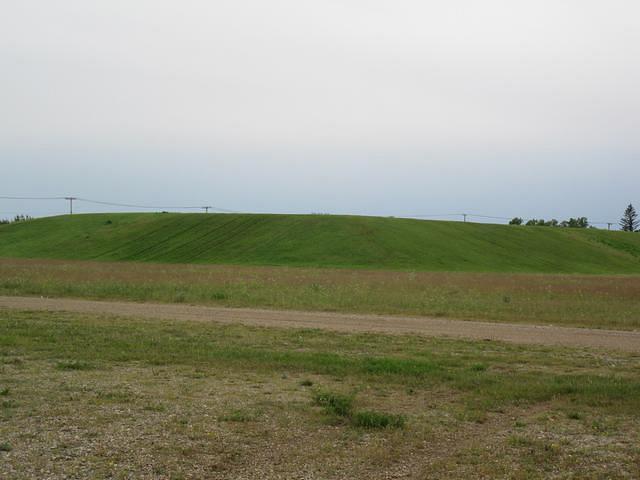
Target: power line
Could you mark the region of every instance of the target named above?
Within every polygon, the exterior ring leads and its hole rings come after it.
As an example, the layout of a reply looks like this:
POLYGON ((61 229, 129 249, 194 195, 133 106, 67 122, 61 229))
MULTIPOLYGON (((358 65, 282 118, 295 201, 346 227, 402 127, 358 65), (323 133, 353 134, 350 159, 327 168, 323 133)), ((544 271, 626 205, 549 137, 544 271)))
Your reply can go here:
POLYGON ((464 213, 450 213, 448 214, 430 214, 408 215, 404 215, 405 217, 414 218, 424 218, 447 217, 455 217, 482 218, 502 220, 510 220, 514 217, 505 217, 485 215, 480 214, 464 213))
MULTIPOLYGON (((38 201, 65 200, 69 201, 69 214, 73 213, 73 201, 99 205, 127 208, 136 208, 158 210, 204 210, 206 214, 211 210, 226 213, 239 213, 241 212, 214 206, 190 205, 186 206, 146 205, 112 202, 91 199, 80 197, 63 196, 57 197, 40 197, 18 196, 0 196, 0 199, 9 200, 33 200, 38 201)), ((508 217, 468 213, 439 213, 437 214, 422 214, 398 215, 398 217, 411 218, 428 218, 451 217, 461 217, 464 222, 469 218, 479 218, 508 221, 514 217, 508 217)), ((607 225, 608 230, 618 222, 600 221, 589 222, 590 225, 607 225)))
POLYGON ((65 197, 24 197, 4 196, 0 196, 0 199, 17 200, 62 200, 67 198, 65 197))
POLYGON ((158 209, 192 209, 197 210, 206 209, 210 209, 222 212, 231 213, 239 213, 228 209, 225 209, 220 207, 210 206, 205 207, 201 206, 166 206, 129 204, 112 202, 101 201, 78 197, 77 200, 82 202, 101 205, 111 206, 115 206, 127 208, 133 208, 158 209))
POLYGON ((476 214, 466 214, 470 217, 482 218, 493 219, 506 220, 510 220, 514 217, 504 217, 492 216, 476 214))
POLYGON ((463 214, 457 213, 451 213, 447 214, 420 214, 404 215, 400 215, 400 217, 419 218, 428 218, 441 217, 456 216, 460 216, 463 214))
POLYGON ((160 210, 164 209, 181 210, 205 210, 208 214, 208 210, 214 210, 227 213, 239 213, 235 211, 215 206, 173 206, 143 205, 102 201, 85 198, 68 196, 54 197, 37 197, 15 196, 0 196, 0 199, 11 200, 68 200, 70 203, 70 211, 72 214, 72 209, 73 201, 85 202, 86 203, 127 208, 139 208, 160 210))

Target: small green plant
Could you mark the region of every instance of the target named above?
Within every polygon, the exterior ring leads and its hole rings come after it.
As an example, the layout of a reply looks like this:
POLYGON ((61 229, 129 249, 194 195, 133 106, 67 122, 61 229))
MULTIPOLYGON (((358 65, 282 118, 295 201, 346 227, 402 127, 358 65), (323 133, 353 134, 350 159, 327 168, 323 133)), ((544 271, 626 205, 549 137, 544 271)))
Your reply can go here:
POLYGON ((167 409, 165 405, 158 403, 152 403, 154 404, 149 404, 144 406, 143 409, 144 411, 159 412, 165 412, 167 409))
POLYGON ((96 396, 96 400, 100 402, 128 403, 132 402, 134 400, 134 396, 131 392, 124 390, 114 390, 112 391, 98 391, 96 396))
POLYGON ((567 413, 567 417, 570 419, 575 420, 579 420, 583 418, 582 414, 581 414, 578 412, 572 411, 567 413))
POLYGON ((255 421, 257 417, 257 414, 252 413, 242 410, 235 410, 229 414, 224 416, 219 417, 219 421, 234 422, 246 422, 255 421))
POLYGON ((11 445, 7 442, 3 442, 1 443, 0 444, 0 452, 10 452, 12 449, 11 445))
POLYGON ((353 396, 349 395, 339 394, 327 391, 319 391, 314 394, 314 400, 315 404, 323 407, 327 413, 342 417, 347 417, 352 413, 353 400, 353 396))
POLYGON ((60 370, 76 371, 79 370, 90 370, 94 368, 93 365, 87 362, 81 361, 71 360, 73 361, 61 361, 56 364, 56 368, 60 370))
POLYGON ((508 438, 508 444, 513 447, 531 447, 534 443, 531 439, 521 436, 515 435, 508 438))
POLYGON ((476 364, 472 364, 470 368, 473 371, 478 371, 476 372, 485 371, 488 369, 487 365, 480 363, 474 363, 476 364))
POLYGON ((487 422, 487 413, 484 409, 478 408, 468 407, 456 413, 456 418, 461 421, 470 422, 481 424, 487 422))
POLYGON ((355 411, 353 407, 354 395, 349 395, 339 394, 327 391, 319 391, 315 393, 313 398, 316 405, 322 406, 327 414, 347 419, 352 426, 369 429, 400 428, 404 427, 406 420, 404 416, 377 412, 373 411, 355 411))
POLYGON ((8 396, 10 392, 10 389, 7 387, 0 389, 0 396, 8 396))
POLYGON ((305 379, 300 382, 300 386, 308 387, 313 385, 313 381, 312 381, 308 379, 305 379))
POLYGON ((397 428, 402 428, 405 426, 406 420, 404 416, 400 415, 383 413, 372 411, 361 411, 354 414, 352 418, 352 422, 354 426, 363 428, 372 429, 397 428))

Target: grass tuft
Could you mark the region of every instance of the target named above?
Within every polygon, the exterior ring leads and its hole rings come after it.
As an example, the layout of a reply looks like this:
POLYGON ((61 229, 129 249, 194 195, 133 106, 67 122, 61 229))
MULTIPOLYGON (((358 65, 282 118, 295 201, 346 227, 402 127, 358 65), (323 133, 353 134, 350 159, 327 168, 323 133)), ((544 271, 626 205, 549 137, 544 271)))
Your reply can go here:
POLYGON ((72 360, 70 361, 61 361, 57 362, 56 367, 59 370, 77 371, 86 370, 91 370, 95 367, 90 363, 82 361, 76 360, 72 360))
POLYGON ((313 399, 315 404, 323 407, 326 413, 333 416, 348 419, 351 425, 355 427, 370 429, 399 428, 404 427, 406 420, 404 416, 377 412, 369 410, 365 411, 355 411, 353 406, 354 396, 341 394, 328 391, 319 391, 314 394, 313 399))
POLYGON ((485 371, 488 369, 487 365, 480 363, 476 363, 471 365, 470 370, 478 372, 485 371))
POLYGON ((257 420, 258 414, 256 413, 250 412, 243 410, 235 410, 229 414, 219 417, 219 421, 230 422, 249 422, 257 420))
POLYGON ((352 413, 354 396, 335 393, 327 391, 319 391, 314 394, 313 400, 315 404, 324 408, 327 413, 342 417, 347 417, 352 413))
POLYGON ((2 400, 4 401, 0 402, 0 407, 3 409, 15 408, 17 405, 15 401, 9 400, 2 400))
POLYGON ((164 405, 160 403, 152 403, 145 405, 143 408, 144 411, 148 411, 153 412, 162 413, 167 411, 167 407, 164 405))
POLYGON ((355 413, 352 418, 352 424, 357 427, 371 429, 398 428, 404 428, 407 419, 401 415, 384 413, 372 411, 361 411, 355 413))

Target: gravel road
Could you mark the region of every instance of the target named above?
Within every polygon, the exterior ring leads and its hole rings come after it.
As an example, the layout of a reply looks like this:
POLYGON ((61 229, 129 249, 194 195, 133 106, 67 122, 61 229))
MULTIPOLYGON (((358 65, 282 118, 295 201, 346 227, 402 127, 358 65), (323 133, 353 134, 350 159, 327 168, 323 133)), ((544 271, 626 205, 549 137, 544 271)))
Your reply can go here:
POLYGON ((640 353, 640 331, 622 331, 484 322, 422 317, 410 317, 316 312, 286 311, 166 304, 82 300, 58 298, 20 297, 0 297, 0 308, 39 311, 58 311, 165 319, 172 320, 209 321, 223 323, 238 323, 246 325, 272 327, 315 328, 346 332, 376 332, 390 334, 418 334, 428 336, 441 336, 482 340, 495 340, 523 344, 532 344, 554 346, 593 347, 640 353))

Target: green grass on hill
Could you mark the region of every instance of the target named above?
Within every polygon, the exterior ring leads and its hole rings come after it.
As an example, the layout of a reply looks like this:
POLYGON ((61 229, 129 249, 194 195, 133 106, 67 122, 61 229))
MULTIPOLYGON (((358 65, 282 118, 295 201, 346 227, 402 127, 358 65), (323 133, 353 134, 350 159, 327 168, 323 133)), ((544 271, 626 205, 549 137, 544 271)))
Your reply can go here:
POLYGON ((210 214, 164 214, 134 213, 130 214, 91 214, 45 218, 23 223, 0 226, 0 257, 43 258, 180 263, 199 263, 347 267, 407 270, 578 273, 640 273, 640 235, 631 233, 540 227, 525 227, 373 217, 312 215, 210 214))

